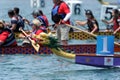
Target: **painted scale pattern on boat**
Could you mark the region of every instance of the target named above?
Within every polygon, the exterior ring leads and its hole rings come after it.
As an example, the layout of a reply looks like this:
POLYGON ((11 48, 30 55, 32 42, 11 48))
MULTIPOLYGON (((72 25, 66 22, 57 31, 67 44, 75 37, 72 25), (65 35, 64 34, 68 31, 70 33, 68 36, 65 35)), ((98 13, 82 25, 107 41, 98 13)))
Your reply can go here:
MULTIPOLYGON (((0 48, 0 54, 51 54, 52 53, 50 49, 50 48, 42 46, 39 51, 38 53, 33 49, 35 48, 30 47, 26 47, 18 46, 16 47, 4 47, 0 48)), ((74 51, 74 53, 95 53, 95 50, 96 46, 94 45, 70 45, 68 46, 63 46, 62 48, 66 51, 67 50, 74 51)))
MULTIPOLYGON (((0 50, 0 54, 51 54, 52 52, 50 49, 50 48, 43 46, 41 46, 39 52, 38 53, 33 49, 35 48, 30 47, 26 47, 19 46, 15 47, 1 47, 0 50)), ((96 51, 96 45, 94 44, 85 44, 81 45, 76 45, 62 46, 62 47, 64 50, 65 51, 69 50, 72 51, 77 54, 87 53, 91 54, 89 53, 95 53, 96 51)), ((115 46, 114 52, 120 52, 120 46, 115 46)))

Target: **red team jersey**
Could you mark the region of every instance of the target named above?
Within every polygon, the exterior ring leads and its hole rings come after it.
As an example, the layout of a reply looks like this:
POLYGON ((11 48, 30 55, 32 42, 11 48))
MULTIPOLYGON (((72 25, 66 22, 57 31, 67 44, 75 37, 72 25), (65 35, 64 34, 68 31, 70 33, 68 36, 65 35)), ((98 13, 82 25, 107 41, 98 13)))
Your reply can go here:
MULTIPOLYGON (((0 36, 0 41, 2 42, 6 42, 7 39, 10 33, 11 32, 5 31, 1 33, 0 36)), ((18 42, 14 41, 15 42, 8 46, 16 46, 18 44, 16 43, 18 42)))
MULTIPOLYGON (((70 13, 70 10, 68 6, 65 2, 62 2, 60 5, 58 10, 58 14, 66 14, 70 13)), ((70 24, 70 23, 69 19, 67 22, 66 20, 66 24, 70 24)))
MULTIPOLYGON (((114 18, 113 21, 114 26, 113 24, 113 30, 115 31, 120 25, 120 17, 117 19, 114 18)), ((120 30, 118 31, 119 33, 120 31, 120 30)))

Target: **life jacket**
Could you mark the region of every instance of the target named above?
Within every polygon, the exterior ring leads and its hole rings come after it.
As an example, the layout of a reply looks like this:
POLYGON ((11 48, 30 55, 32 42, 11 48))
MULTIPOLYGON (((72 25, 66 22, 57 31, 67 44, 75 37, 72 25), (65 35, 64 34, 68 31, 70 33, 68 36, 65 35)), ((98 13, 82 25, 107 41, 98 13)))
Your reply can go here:
POLYGON ((41 22, 42 21, 43 24, 42 25, 44 26, 47 27, 46 23, 44 19, 42 16, 38 16, 37 19, 41 22), (40 20, 42 20, 40 21, 40 20))
POLYGON ((88 31, 91 32, 94 28, 94 24, 96 24, 98 28, 97 28, 96 32, 100 31, 99 30, 99 26, 97 21, 95 20, 89 20, 88 18, 87 23, 88 27, 88 31))
POLYGON ((51 13, 52 17, 52 21, 55 23, 59 23, 60 20, 65 18, 66 14, 58 14, 58 11, 60 6, 63 1, 62 0, 59 4, 54 7, 53 8, 51 13))
MULTIPOLYGON (((119 26, 120 20, 120 16, 118 19, 114 18, 113 19, 113 30, 115 31, 119 26)), ((120 30, 119 31, 120 33, 120 30)))
POLYGON ((44 15, 42 15, 43 18, 46 24, 46 28, 47 26, 48 28, 49 24, 47 17, 44 15))
MULTIPOLYGON (((4 31, 8 31, 10 33, 7 39, 2 45, 3 46, 9 46, 15 43, 16 41, 15 37, 13 33, 10 29, 6 28, 0 33, 6 32, 4 31)), ((16 43, 16 45, 17 45, 17 44, 16 43)))

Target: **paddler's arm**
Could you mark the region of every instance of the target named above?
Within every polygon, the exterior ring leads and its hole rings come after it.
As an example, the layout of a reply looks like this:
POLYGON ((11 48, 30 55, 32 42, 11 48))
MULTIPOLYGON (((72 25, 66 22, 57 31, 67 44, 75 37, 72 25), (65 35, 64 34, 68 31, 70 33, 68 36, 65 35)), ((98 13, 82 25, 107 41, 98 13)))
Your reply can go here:
POLYGON ((65 17, 62 21, 63 22, 65 22, 70 19, 71 15, 72 15, 70 11, 69 13, 67 13, 65 17))
POLYGON ((87 23, 87 21, 76 21, 76 24, 82 26, 86 25, 87 23))
POLYGON ((22 19, 26 22, 24 23, 30 24, 30 21, 28 19, 24 18, 22 19))
POLYGON ((113 22, 113 17, 112 19, 108 21, 107 20, 103 20, 101 21, 107 24, 109 24, 113 22))
POLYGON ((115 34, 120 30, 120 25, 119 28, 118 28, 112 33, 115 34))
POLYGON ((7 26, 11 26, 11 24, 7 22, 6 21, 4 25, 7 26))

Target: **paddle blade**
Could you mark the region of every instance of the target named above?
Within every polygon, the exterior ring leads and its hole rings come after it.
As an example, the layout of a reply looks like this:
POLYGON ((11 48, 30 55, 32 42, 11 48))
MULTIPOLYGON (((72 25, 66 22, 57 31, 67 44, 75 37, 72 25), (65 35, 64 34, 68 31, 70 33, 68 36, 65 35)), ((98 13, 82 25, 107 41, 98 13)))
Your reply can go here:
MULTIPOLYGON (((32 43, 31 44, 36 51, 39 52, 40 45, 34 42, 36 41, 32 40, 29 36, 28 40, 32 43)), ((21 28, 18 30, 22 31, 22 32, 27 38, 27 35, 25 31, 21 28)))
POLYGON ((34 43, 36 42, 31 41, 31 43, 34 49, 38 52, 39 52, 40 46, 41 45, 34 43))

